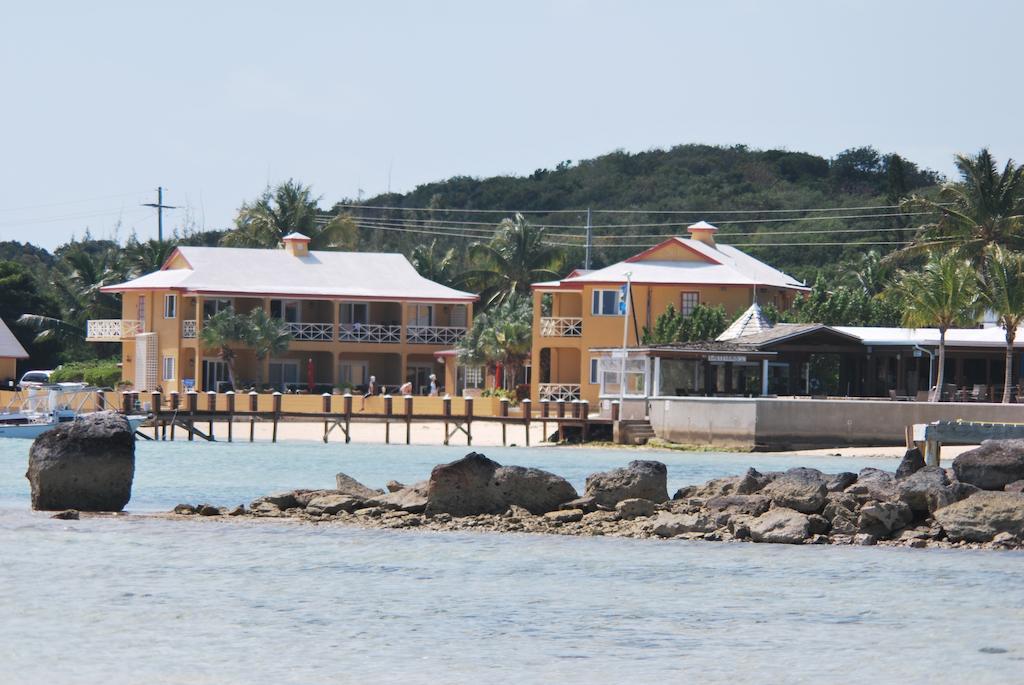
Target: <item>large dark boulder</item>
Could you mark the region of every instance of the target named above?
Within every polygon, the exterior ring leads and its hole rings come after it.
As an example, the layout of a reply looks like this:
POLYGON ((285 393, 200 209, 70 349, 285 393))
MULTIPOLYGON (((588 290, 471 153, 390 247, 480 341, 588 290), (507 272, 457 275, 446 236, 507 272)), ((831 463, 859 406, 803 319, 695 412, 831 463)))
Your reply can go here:
POLYGON ((73 421, 61 424, 39 436, 32 444, 26 476, 30 482, 32 508, 39 510, 122 511, 130 499, 134 472, 135 441, 133 431, 126 418, 114 412, 100 412, 82 416, 73 421))
POLYGON ((856 482, 846 488, 845 492, 856 496, 861 503, 871 500, 882 501, 893 500, 896 496, 896 479, 893 473, 873 468, 865 468, 860 471, 856 482))
POLYGON ((597 505, 613 508, 621 500, 634 498, 646 499, 658 503, 668 501, 667 480, 667 467, 661 462, 645 460, 637 460, 629 463, 627 467, 592 474, 586 479, 585 496, 593 496, 597 505))
POLYGON ((1016 493, 981 491, 958 502, 949 505, 935 512, 935 518, 952 541, 987 542, 1000 533, 1008 533, 1019 538, 1024 537, 1024 495, 1016 493))
POLYGON ((984 440, 978 448, 963 453, 953 460, 953 470, 958 480, 978 487, 984 490, 1003 490, 1005 486, 1018 480, 1024 479, 1024 440, 984 440))
POLYGON ((820 513, 825 504, 828 491, 826 487, 827 477, 819 471, 811 468, 798 467, 789 470, 771 482, 761 491, 762 495, 770 497, 776 506, 795 510, 805 514, 820 513))
POLYGON ((944 469, 936 466, 928 466, 920 469, 898 482, 897 489, 898 499, 908 505, 916 514, 928 514, 955 501, 957 497, 951 488, 948 478, 944 469))
POLYGON ((907 450, 903 458, 896 471, 896 475, 897 479, 901 479, 906 478, 925 467, 925 461, 921 452, 916 446, 907 450))
POLYGON ((433 468, 426 490, 426 514, 445 513, 455 516, 504 513, 513 505, 521 506, 535 515, 557 510, 562 503, 577 498, 578 494, 572 486, 561 477, 539 469, 514 466, 504 467, 481 454, 471 453, 459 460, 433 468))

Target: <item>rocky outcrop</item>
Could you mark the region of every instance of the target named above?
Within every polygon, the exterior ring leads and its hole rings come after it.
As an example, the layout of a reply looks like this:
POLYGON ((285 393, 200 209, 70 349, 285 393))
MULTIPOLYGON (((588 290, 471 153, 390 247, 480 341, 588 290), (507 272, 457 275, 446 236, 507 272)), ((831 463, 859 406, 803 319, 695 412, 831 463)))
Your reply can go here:
POLYGON ((953 462, 953 471, 960 482, 971 484, 983 490, 1003 490, 1006 485, 1024 479, 1024 440, 984 440, 978 448, 960 454, 953 462))
POLYGON ((460 460, 434 467, 427 485, 426 513, 445 513, 455 516, 502 513, 514 504, 522 507, 535 514, 541 514, 560 509, 561 503, 577 498, 579 494, 565 479, 540 469, 515 466, 504 467, 481 454, 471 453, 460 460))
POLYGON ((950 539, 954 541, 983 542, 992 541, 997 534, 1005 533, 1014 537, 1019 543, 1024 535, 1024 495, 1015 493, 983 491, 936 511, 935 518, 950 539))
POLYGON ((664 463, 654 461, 631 461, 628 466, 590 475, 586 480, 585 489, 585 496, 593 497, 597 505, 613 508, 621 500, 633 498, 645 499, 658 503, 668 501, 667 482, 667 469, 664 463))
POLYGON ((925 467, 925 461, 921 452, 916 446, 907 450, 903 458, 896 471, 896 478, 901 479, 906 478, 925 467))
POLYGON ((750 535, 754 542, 782 543, 787 544, 800 544, 810 536, 810 521, 807 515, 792 509, 782 507, 773 509, 753 520, 750 524, 750 535))
POLYGON ((820 512, 825 504, 828 491, 826 487, 827 479, 821 472, 815 469, 801 467, 789 470, 771 482, 761 490, 761 494, 770 498, 777 507, 792 509, 805 514, 811 514, 820 512))
POLYGON ((336 476, 336 488, 337 493, 367 499, 385 492, 382 490, 376 490, 369 488, 356 480, 343 473, 338 473, 336 476))
POLYGON ((121 511, 130 500, 135 461, 135 445, 133 432, 126 418, 114 412, 100 412, 82 416, 75 420, 61 424, 37 437, 30 449, 27 477, 30 483, 32 508, 39 510, 62 510, 73 509, 90 512, 121 511))
POLYGON ((364 498, 332 490, 298 490, 257 499, 250 510, 217 508, 210 505, 179 505, 174 512, 195 518, 195 514, 296 518, 310 522, 347 524, 375 528, 425 528, 435 530, 470 530, 718 541, 750 541, 766 543, 871 545, 921 547, 985 547, 996 549, 1024 549, 1024 493, 988 492, 950 478, 942 468, 924 467, 898 481, 894 474, 870 468, 854 474, 827 475, 810 468, 761 474, 751 468, 745 475, 719 479, 681 490, 685 496, 659 502, 635 497, 616 499, 634 481, 621 474, 636 465, 592 476, 588 481, 610 486, 580 498, 566 481, 541 470, 501 465, 474 452, 463 459, 435 467, 430 479, 389 493, 364 498), (615 502, 613 508, 597 502, 600 494, 615 502))

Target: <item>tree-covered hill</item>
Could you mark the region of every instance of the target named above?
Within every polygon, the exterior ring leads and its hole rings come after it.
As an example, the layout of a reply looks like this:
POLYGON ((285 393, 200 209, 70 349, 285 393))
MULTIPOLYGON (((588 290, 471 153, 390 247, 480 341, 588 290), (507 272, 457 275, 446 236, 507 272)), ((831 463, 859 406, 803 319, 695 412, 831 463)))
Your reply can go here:
MULTIPOLYGON (((407 253, 423 241, 427 231, 438 237, 439 249, 466 244, 466 237, 499 222, 505 215, 481 210, 522 210, 533 223, 547 225, 551 242, 582 246, 587 207, 591 209, 595 240, 594 265, 600 266, 640 251, 640 246, 657 242, 660 236, 685 233, 685 225, 703 219, 721 227, 721 242, 739 245, 762 259, 807 279, 821 267, 856 258, 872 247, 884 253, 909 236, 909 231, 892 230, 912 225, 912 218, 900 216, 897 209, 851 209, 894 205, 911 192, 928 193, 941 177, 894 154, 884 155, 870 147, 852 148, 828 159, 806 153, 781 150, 756 150, 743 146, 682 145, 668 149, 632 153, 618 151, 588 160, 562 162, 553 169, 539 169, 528 176, 499 176, 480 179, 461 176, 422 185, 405 194, 394 193, 336 204, 331 213, 350 212, 360 220, 360 249, 398 250, 407 253), (792 212, 787 210, 844 208, 849 211, 792 212)), ((582 248, 568 247, 570 264, 582 266, 582 248)))

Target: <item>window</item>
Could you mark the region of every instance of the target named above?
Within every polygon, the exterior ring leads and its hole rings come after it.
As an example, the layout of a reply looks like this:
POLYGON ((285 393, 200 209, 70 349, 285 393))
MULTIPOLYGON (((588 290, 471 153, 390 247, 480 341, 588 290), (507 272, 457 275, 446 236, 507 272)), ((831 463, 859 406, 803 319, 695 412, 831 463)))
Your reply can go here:
POLYGON ((619 304, 620 291, 616 289, 614 290, 594 290, 592 296, 592 314, 596 316, 615 316, 620 315, 619 304))
POLYGON ((352 324, 356 323, 365 324, 369 323, 369 303, 341 303, 340 308, 340 322, 344 324, 352 324))
POLYGON ((464 367, 464 386, 470 388, 479 388, 483 387, 484 379, 483 367, 477 366, 464 367))
POLYGON ((172 294, 166 294, 164 297, 164 319, 171 319, 176 318, 176 295, 172 294))
POLYGON ((590 367, 589 380, 590 384, 599 384, 598 367, 598 358, 593 356, 590 360, 590 367))
POLYGON ((175 357, 171 356, 164 356, 162 366, 163 370, 162 379, 165 381, 171 381, 175 379, 175 357))
POLYGON ((300 302, 296 300, 271 300, 270 305, 270 311, 271 317, 281 320, 287 323, 301 323, 300 310, 300 302))
POLYGON ((141 325, 141 329, 145 330, 146 310, 146 299, 145 295, 139 295, 137 302, 137 319, 141 325))
POLYGON ((687 317, 691 315, 698 304, 700 303, 699 292, 682 292, 681 294, 680 311, 683 317, 687 317))
POLYGON ((232 309, 232 303, 230 299, 208 299, 203 301, 203 313, 204 319, 209 318, 222 311, 232 309))
POLYGON ((409 311, 411 315, 410 320, 410 325, 417 326, 433 326, 433 305, 426 305, 418 304, 410 306, 409 311))

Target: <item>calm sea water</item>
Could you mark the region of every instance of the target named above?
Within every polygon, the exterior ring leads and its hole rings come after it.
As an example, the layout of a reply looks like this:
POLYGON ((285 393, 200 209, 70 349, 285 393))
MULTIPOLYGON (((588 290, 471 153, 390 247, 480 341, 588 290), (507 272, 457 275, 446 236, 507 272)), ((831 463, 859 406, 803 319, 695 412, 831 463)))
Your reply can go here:
MULTIPOLYGON (((96 683, 304 683, 317 682, 454 683, 643 682, 658 679, 702 683, 789 682, 1014 683, 1024 668, 1024 555, 1016 553, 724 544, 401 531, 370 531, 274 522, 111 520, 58 521, 28 511, 27 442, 0 439, 0 682, 96 683)), ((179 501, 235 504, 276 489, 331 486, 335 472, 343 471, 370 485, 422 479, 434 464, 460 457, 466 449, 304 444, 218 444, 139 443, 132 511, 166 510, 179 501)), ((885 461, 649 452, 641 455, 669 463, 670 488, 742 471, 749 465, 769 471, 807 464, 829 471, 893 464, 885 461)), ((577 449, 481 449, 497 461, 549 468, 581 486, 586 474, 642 456, 636 452, 577 449)))

